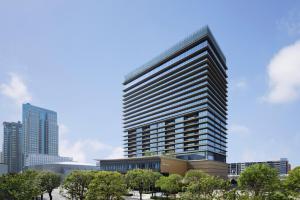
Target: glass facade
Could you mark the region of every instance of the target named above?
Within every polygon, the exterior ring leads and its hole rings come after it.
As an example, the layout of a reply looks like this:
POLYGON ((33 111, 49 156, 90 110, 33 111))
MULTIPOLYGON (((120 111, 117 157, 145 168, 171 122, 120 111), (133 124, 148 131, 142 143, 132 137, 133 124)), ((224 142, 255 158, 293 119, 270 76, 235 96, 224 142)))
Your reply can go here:
POLYGON ((44 164, 60 162, 69 162, 73 161, 73 158, 69 157, 63 157, 54 155, 42 154, 29 154, 25 156, 24 167, 28 167, 36 165, 40 165, 44 164))
POLYGON ((4 122, 3 124, 4 128, 4 132, 3 155, 3 159, 4 163, 8 166, 8 172, 11 173, 16 173, 22 170, 22 124, 19 122, 4 122))
POLYGON ((149 152, 153 155, 174 154, 178 158, 189 160, 213 160, 226 162, 226 145, 227 135, 226 131, 227 111, 227 68, 225 58, 208 27, 205 27, 200 30, 125 77, 123 101, 124 143, 125 156, 130 158, 146 156, 149 152))
POLYGON ((100 163, 101 170, 108 171, 117 171, 123 173, 125 173, 130 170, 137 169, 149 169, 160 172, 161 162, 160 158, 156 157, 152 157, 154 158, 144 159, 132 159, 134 160, 129 159, 125 160, 126 159, 116 160, 101 160, 100 163))
POLYGON ((58 133, 57 114, 56 112, 38 107, 32 105, 28 103, 23 105, 23 121, 24 143, 24 155, 25 157, 30 154, 45 154, 58 156, 58 133))

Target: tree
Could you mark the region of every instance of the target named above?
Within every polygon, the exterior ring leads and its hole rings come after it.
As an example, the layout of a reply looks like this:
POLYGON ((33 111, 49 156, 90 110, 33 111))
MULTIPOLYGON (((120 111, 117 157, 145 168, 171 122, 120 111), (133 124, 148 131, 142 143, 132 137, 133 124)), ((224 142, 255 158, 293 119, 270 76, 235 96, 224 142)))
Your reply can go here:
POLYGON ((18 200, 28 200, 33 198, 39 195, 40 191, 36 179, 38 173, 34 171, 29 170, 22 173, 16 174, 11 174, 3 176, 0 179, 0 195, 1 199, 18 200))
POLYGON ((37 177, 38 183, 41 189, 42 194, 41 195, 41 199, 43 199, 43 193, 47 192, 49 195, 50 200, 52 200, 52 191, 56 188, 60 186, 61 178, 62 177, 58 174, 51 172, 40 172, 37 177))
POLYGON ((286 188, 291 195, 297 198, 298 197, 300 196, 300 167, 298 167, 290 171, 288 176, 285 181, 285 184, 286 188))
POLYGON ((176 158, 175 153, 175 151, 174 150, 170 150, 167 152, 163 152, 161 156, 168 158, 176 158))
POLYGON ((197 179, 199 180, 193 179, 189 184, 186 189, 186 191, 182 196, 183 199, 190 200, 205 200, 216 199, 219 197, 223 196, 227 196, 228 195, 224 195, 228 188, 229 183, 226 181, 217 177, 208 175, 206 175, 201 178, 197 179))
POLYGON ((144 192, 145 191, 149 190, 149 189, 151 185, 151 177, 152 171, 148 170, 140 169, 133 169, 135 170, 128 171, 125 177, 128 187, 134 190, 139 190, 140 200, 142 200, 142 195, 144 192))
POLYGON ((157 179, 158 181, 162 175, 158 172, 151 172, 150 181, 150 188, 152 195, 153 198, 153 193, 155 193, 156 195, 157 190, 156 183, 157 179))
POLYGON ((156 154, 153 152, 148 150, 144 152, 144 156, 154 156, 156 154))
POLYGON ((173 174, 167 177, 163 176, 156 182, 156 187, 158 187, 166 194, 167 198, 169 195, 176 194, 182 190, 182 177, 180 175, 176 174, 173 174))
POLYGON ((184 183, 188 185, 188 184, 199 181, 201 179, 209 175, 200 170, 189 170, 185 175, 184 179, 184 183))
POLYGON ((87 200, 104 200, 121 199, 122 195, 126 194, 127 189, 125 181, 123 175, 117 172, 110 172, 102 171, 97 173, 96 172, 95 178, 91 181, 87 194, 87 200))
POLYGON ((256 164, 246 168, 240 175, 238 182, 239 188, 243 190, 247 190, 257 199, 261 198, 262 199, 266 199, 273 195, 275 191, 279 189, 280 185, 280 181, 278 176, 278 172, 274 169, 264 164, 256 164))
POLYGON ((90 171, 72 171, 65 179, 63 182, 60 193, 65 197, 69 199, 82 200, 84 200, 85 199, 89 184, 90 184, 94 177, 96 172, 90 171))

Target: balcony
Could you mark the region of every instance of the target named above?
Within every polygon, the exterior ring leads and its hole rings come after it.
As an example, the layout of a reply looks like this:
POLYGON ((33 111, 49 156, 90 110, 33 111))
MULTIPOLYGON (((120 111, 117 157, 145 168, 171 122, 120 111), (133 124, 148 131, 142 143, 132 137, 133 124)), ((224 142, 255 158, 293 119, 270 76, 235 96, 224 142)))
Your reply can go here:
POLYGON ((174 129, 174 127, 168 127, 164 129, 167 130, 165 131, 172 130, 174 129))
POLYGON ((165 143, 166 147, 168 145, 174 145, 176 143, 173 141, 169 142, 167 142, 165 143))
POLYGON ((195 130, 198 128, 196 127, 193 127, 189 128, 185 128, 184 132, 185 131, 188 131, 195 130))
POLYGON ((174 140, 176 138, 174 137, 167 137, 166 136, 165 141, 170 140, 174 140))
POLYGON ((194 141, 198 139, 196 138, 188 138, 184 140, 188 142, 189 141, 194 141))

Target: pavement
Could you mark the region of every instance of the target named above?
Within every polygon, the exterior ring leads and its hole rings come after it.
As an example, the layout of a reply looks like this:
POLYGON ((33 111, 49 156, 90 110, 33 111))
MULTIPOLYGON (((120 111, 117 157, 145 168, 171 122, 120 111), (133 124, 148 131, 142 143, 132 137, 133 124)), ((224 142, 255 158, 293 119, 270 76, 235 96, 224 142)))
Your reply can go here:
MULTIPOLYGON (((55 189, 52 194, 53 198, 53 200, 67 200, 67 199, 60 195, 59 190, 60 189, 55 189)), ((133 196, 127 197, 129 196, 124 197, 124 200, 139 200, 139 193, 136 191, 134 191, 132 192, 133 196)), ((145 200, 150 200, 151 194, 143 194, 142 199, 145 200)), ((44 195, 44 200, 50 200, 50 199, 47 193, 45 194, 44 195)))

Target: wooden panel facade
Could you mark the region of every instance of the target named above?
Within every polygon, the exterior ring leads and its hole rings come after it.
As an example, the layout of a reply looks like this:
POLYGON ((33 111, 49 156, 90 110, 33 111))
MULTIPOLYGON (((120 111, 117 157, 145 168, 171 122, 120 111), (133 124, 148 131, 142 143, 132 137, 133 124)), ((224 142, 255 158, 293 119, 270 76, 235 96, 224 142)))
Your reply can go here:
POLYGON ((187 161, 173 158, 169 158, 161 157, 161 173, 166 174, 179 174, 183 176, 186 172, 188 169, 188 165, 187 161))
POLYGON ((225 163, 216 161, 202 160, 192 160, 188 161, 188 170, 194 169, 201 170, 206 173, 214 176, 218 176, 227 179, 228 167, 229 166, 225 163))

